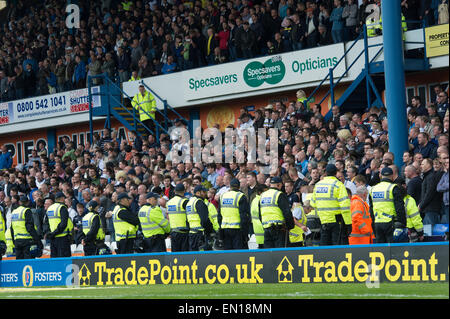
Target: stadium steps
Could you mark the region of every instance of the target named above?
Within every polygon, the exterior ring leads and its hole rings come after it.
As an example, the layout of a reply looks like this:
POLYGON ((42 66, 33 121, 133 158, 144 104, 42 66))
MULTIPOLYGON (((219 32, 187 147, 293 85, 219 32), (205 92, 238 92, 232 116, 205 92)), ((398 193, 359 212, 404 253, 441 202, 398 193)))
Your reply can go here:
POLYGON ((131 107, 127 107, 127 108, 119 106, 116 106, 112 108, 113 112, 111 113, 115 114, 116 112, 115 117, 130 130, 135 130, 139 133, 138 134, 142 136, 146 133, 146 129, 144 128, 142 124, 137 121, 135 122, 132 114, 134 114, 135 110, 131 107))
MULTIPOLYGON (((92 108, 92 116, 106 118, 105 127, 111 126, 109 122, 111 117, 116 119, 130 131, 136 131, 139 136, 146 136, 150 133, 155 135, 158 141, 161 133, 168 133, 169 127, 173 121, 170 116, 174 117, 174 120, 179 119, 185 123, 189 122, 182 116, 171 106, 167 102, 163 97, 161 97, 154 91, 143 81, 139 83, 144 85, 145 89, 153 94, 159 101, 163 103, 164 107, 156 109, 154 124, 154 130, 145 127, 139 119, 139 114, 137 114, 131 105, 131 97, 124 92, 117 78, 114 81, 108 77, 106 73, 102 74, 93 76, 88 76, 88 88, 89 100, 100 95, 100 104, 92 108), (94 93, 92 81, 96 78, 101 78, 103 85, 94 93)), ((90 122, 90 129, 92 126, 92 119, 90 122)))
MULTIPOLYGON (((339 106, 343 113, 347 112, 351 112, 353 113, 362 111, 366 108, 367 104, 366 73, 363 71, 351 84, 346 90, 340 98, 335 103, 339 106)), ((377 97, 380 97, 385 88, 385 83, 384 74, 370 74, 370 77, 376 89, 376 93, 372 86, 370 88, 370 105, 382 106, 383 102, 377 97)))
MULTIPOLYGON (((367 72, 364 68, 358 76, 344 92, 340 98, 335 101, 335 105, 339 106, 342 112, 363 113, 367 108, 367 99, 366 76, 367 72)), ((384 61, 377 62, 369 63, 369 75, 373 83, 370 87, 370 105, 380 107, 384 105, 382 99, 382 93, 385 89, 384 66, 384 61), (374 86, 376 90, 375 93, 374 86)), ((414 72, 427 70, 429 67, 426 60, 422 58, 406 58, 404 61, 404 66, 405 72, 414 72)), ((331 107, 329 111, 324 118, 327 119, 331 116, 331 107)))

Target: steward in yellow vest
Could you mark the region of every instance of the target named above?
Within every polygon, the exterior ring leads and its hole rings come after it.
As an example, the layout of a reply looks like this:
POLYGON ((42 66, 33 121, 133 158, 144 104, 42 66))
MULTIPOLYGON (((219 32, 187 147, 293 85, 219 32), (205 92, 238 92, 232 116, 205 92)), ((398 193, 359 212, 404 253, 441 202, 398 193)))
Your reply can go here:
POLYGON ((375 19, 371 17, 367 18, 366 23, 367 38, 368 37, 374 37, 378 36, 382 34, 382 22, 381 15, 378 21, 374 20, 375 19))
POLYGON ((369 199, 370 212, 374 225, 374 230, 376 239, 376 243, 393 243, 393 238, 394 228, 406 228, 406 215, 402 192, 398 186, 393 183, 393 173, 392 169, 388 167, 384 167, 380 172, 381 182, 371 188, 369 199))
POLYGON ((175 186, 175 196, 167 202, 167 209, 170 227, 171 231, 170 235, 171 245, 171 251, 174 252, 185 251, 189 251, 189 226, 187 222, 186 209, 188 199, 184 197, 185 190, 184 185, 180 183, 175 186))
POLYGON ((136 81, 142 79, 138 76, 138 72, 137 71, 133 71, 131 76, 129 80, 128 80, 129 82, 136 81))
POLYGON ((85 256, 96 255, 103 255, 109 253, 109 249, 104 242, 105 236, 101 223, 100 217, 98 213, 98 202, 91 200, 86 206, 88 213, 83 216, 82 223, 82 231, 85 237, 82 239, 82 243, 85 256))
POLYGON ((311 207, 303 207, 298 203, 294 203, 292 211, 293 216, 295 225, 295 227, 289 231, 289 235, 290 247, 301 247, 305 246, 304 243, 304 232, 306 232, 308 228, 306 226, 307 219, 306 214, 310 212, 311 207))
POLYGON ((189 251, 210 250, 213 248, 209 242, 210 240, 210 235, 213 231, 213 227, 209 219, 209 214, 208 209, 204 201, 203 193, 207 191, 202 185, 199 185, 194 188, 194 195, 189 200, 186 207, 187 220, 189 224, 189 251))
POLYGON ((124 11, 128 11, 131 10, 131 5, 132 7, 133 3, 132 1, 122 1, 121 4, 124 11))
POLYGON ((256 242, 258 244, 258 248, 264 248, 264 229, 261 221, 260 202, 261 194, 269 188, 264 184, 258 184, 256 187, 256 195, 251 203, 250 210, 251 215, 252 219, 252 224, 256 242))
POLYGON ((306 94, 303 90, 299 90, 296 92, 297 102, 301 102, 303 105, 305 110, 309 110, 309 103, 307 103, 307 98, 306 94))
POLYGON ((55 193, 55 202, 48 207, 46 213, 49 231, 45 235, 46 239, 50 240, 50 247, 51 251, 50 256, 51 258, 60 257, 71 257, 71 253, 72 235, 73 225, 72 221, 69 217, 68 210, 64 202, 66 196, 61 192, 55 193))
POLYGON ((112 215, 117 247, 116 253, 121 254, 129 254, 134 252, 134 244, 136 239, 136 235, 140 222, 138 216, 130 210, 131 199, 126 192, 122 192, 117 197, 117 204, 114 208, 112 215))
POLYGON ((230 182, 230 190, 222 194, 220 198, 219 207, 220 214, 222 218, 221 223, 221 229, 223 229, 223 239, 224 249, 228 250, 231 249, 248 249, 248 231, 250 220, 249 207, 247 199, 243 193, 239 191, 240 183, 238 179, 234 178, 230 182))
POLYGON ((261 194, 260 202, 261 220, 264 231, 264 248, 277 248, 286 247, 288 243, 289 230, 295 226, 287 195, 281 191, 282 181, 280 177, 272 177, 270 181, 270 188, 261 194))
POLYGON ((157 204, 160 196, 156 193, 151 192, 146 195, 147 204, 141 207, 138 214, 143 235, 144 236, 143 247, 144 252, 166 252, 167 250, 165 240, 170 231, 170 227, 169 223, 161 209, 157 204))
POLYGON ((424 238, 423 223, 417 204, 414 198, 407 194, 406 183, 404 179, 401 179, 401 183, 397 183, 402 187, 402 189, 405 195, 404 197, 404 201, 406 216, 406 226, 408 229, 410 242, 423 241, 424 238))
POLYGON ((0 209, 0 260, 2 260, 2 256, 6 253, 7 249, 7 241, 5 233, 5 225, 6 227, 3 216, 0 209))
POLYGON ((315 184, 311 201, 311 206, 313 206, 317 212, 319 216, 321 224, 320 241, 320 245, 337 245, 341 243, 341 238, 345 236, 346 238, 351 233, 352 223, 350 209, 350 200, 346 189, 343 183, 336 178, 337 169, 334 164, 329 164, 325 167, 327 176, 315 184), (341 233, 345 231, 345 235, 341 233))
POLYGON ((133 108, 139 113, 139 120, 148 128, 153 131, 154 125, 155 116, 156 108, 156 101, 153 95, 148 91, 146 91, 144 85, 141 84, 139 87, 139 93, 135 95, 131 103, 133 108))
POLYGON ((220 226, 218 222, 218 212, 216 207, 213 203, 209 202, 208 198, 205 198, 204 201, 208 209, 208 216, 211 223, 213 227, 214 232, 217 233, 219 232, 220 226))
POLYGON ((404 199, 407 221, 406 227, 409 229, 409 235, 411 242, 423 241, 424 232, 423 229, 423 222, 421 216, 414 198, 409 195, 405 195, 404 199))

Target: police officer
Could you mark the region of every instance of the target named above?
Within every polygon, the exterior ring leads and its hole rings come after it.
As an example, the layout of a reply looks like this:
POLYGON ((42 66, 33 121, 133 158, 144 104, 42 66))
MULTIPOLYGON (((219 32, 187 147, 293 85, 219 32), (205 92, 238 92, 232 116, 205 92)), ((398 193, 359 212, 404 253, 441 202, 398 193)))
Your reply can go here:
POLYGON ((189 251, 189 226, 187 222, 186 210, 186 206, 188 202, 188 199, 184 197, 185 189, 184 185, 180 183, 175 186, 175 196, 167 202, 167 209, 170 227, 171 231, 170 235, 171 245, 171 251, 174 252, 185 251, 189 251))
POLYGON ((288 240, 289 230, 295 227, 292 214, 289 206, 289 202, 286 194, 281 191, 282 181, 280 177, 277 176, 270 179, 270 188, 261 194, 260 202, 261 220, 264 230, 264 248, 275 248, 286 247, 288 244, 288 240))
POLYGON ((260 202, 261 194, 268 189, 267 185, 263 184, 257 184, 256 189, 256 194, 254 198, 251 203, 250 209, 252 220, 252 224, 256 242, 258 244, 258 248, 264 248, 264 229, 261 221, 260 202))
POLYGON ((58 257, 71 257, 71 246, 73 225, 72 221, 69 217, 67 206, 65 204, 65 195, 61 192, 57 192, 54 197, 55 201, 47 208, 46 215, 47 216, 46 223, 48 223, 48 229, 45 238, 50 240, 51 258, 58 257))
POLYGON ((151 192, 146 195, 147 203, 141 207, 138 214, 144 238, 143 243, 143 248, 144 252, 167 252, 165 240, 170 231, 170 227, 169 222, 164 215, 161 209, 157 204, 160 196, 156 193, 151 192))
POLYGON ((292 211, 295 227, 289 231, 289 247, 301 247, 305 246, 304 241, 304 234, 307 230, 306 224, 307 220, 306 214, 308 214, 312 207, 306 205, 302 207, 299 203, 294 203, 292 211))
POLYGON ((375 239, 377 243, 393 243, 393 234, 394 228, 406 228, 406 218, 405 207, 401 190, 397 185, 393 183, 393 170, 389 167, 384 167, 380 174, 381 182, 371 188, 369 199, 370 212, 374 225, 375 239))
POLYGON ((351 225, 352 227, 350 208, 350 200, 346 189, 344 185, 340 180, 336 178, 337 169, 334 164, 328 164, 326 167, 326 176, 315 185, 311 201, 319 216, 321 224, 320 237, 320 245, 336 245, 340 244, 341 237, 345 236, 346 238, 351 232, 351 225), (341 233, 345 231, 345 235, 341 233))
POLYGON ((189 224, 189 245, 190 251, 211 250, 209 243, 209 236, 213 230, 212 224, 209 219, 209 214, 208 209, 204 201, 203 195, 206 190, 203 185, 197 185, 194 189, 194 195, 189 200, 186 207, 187 220, 189 224))
POLYGON ((28 259, 32 258, 31 251, 31 246, 36 245, 42 252, 43 245, 37 232, 34 222, 31 209, 28 206, 28 198, 23 195, 20 198, 18 207, 12 211, 11 220, 11 228, 10 226, 11 235, 16 251, 16 259, 28 259))
POLYGON ((214 232, 211 233, 211 241, 216 247, 220 248, 222 244, 221 237, 220 239, 218 235, 220 231, 220 225, 218 220, 219 216, 216 206, 210 202, 209 203, 208 196, 206 189, 202 192, 202 196, 206 205, 208 209, 208 216, 213 228, 214 232))
POLYGON ((82 230, 84 237, 81 242, 82 243, 85 256, 96 255, 104 254, 106 247, 107 247, 104 241, 105 236, 101 223, 100 217, 98 211, 99 206, 97 202, 92 199, 86 206, 88 213, 83 216, 82 221, 82 230))
POLYGON ((136 237, 136 235, 140 221, 136 213, 134 213, 130 210, 131 200, 127 193, 123 192, 117 196, 117 204, 114 208, 112 215, 114 228, 115 230, 115 235, 117 243, 117 248, 116 252, 119 254, 128 254, 134 252, 134 244, 136 237))
POLYGON ((231 249, 248 249, 248 229, 250 221, 249 208, 248 202, 246 196, 239 190, 240 184, 239 179, 233 178, 230 182, 230 190, 224 193, 220 197, 220 203, 219 211, 222 218, 221 221, 221 229, 223 229, 223 239, 224 249, 228 250, 231 249))

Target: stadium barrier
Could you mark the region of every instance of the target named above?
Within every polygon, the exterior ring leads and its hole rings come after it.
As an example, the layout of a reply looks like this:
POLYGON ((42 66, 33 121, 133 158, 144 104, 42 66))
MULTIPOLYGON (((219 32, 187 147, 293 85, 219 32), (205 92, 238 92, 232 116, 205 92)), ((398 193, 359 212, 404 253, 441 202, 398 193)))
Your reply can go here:
POLYGON ((25 260, 5 260, 0 263, 0 287, 65 286, 94 286, 176 284, 200 284, 291 283, 364 283, 370 288, 384 282, 448 282, 449 268, 449 242, 434 242, 432 243, 398 244, 376 244, 372 245, 267 249, 223 251, 166 253, 156 253, 83 257, 25 260))

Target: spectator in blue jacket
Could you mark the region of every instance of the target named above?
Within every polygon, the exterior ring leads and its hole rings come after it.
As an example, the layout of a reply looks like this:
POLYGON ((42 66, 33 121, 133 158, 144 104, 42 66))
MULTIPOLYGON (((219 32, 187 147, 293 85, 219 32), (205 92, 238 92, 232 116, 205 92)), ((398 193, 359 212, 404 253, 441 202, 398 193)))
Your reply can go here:
POLYGON ((0 169, 7 169, 11 168, 12 164, 12 158, 11 154, 8 150, 6 146, 7 145, 3 145, 1 149, 0 158, 0 169))
POLYGON ((338 43, 343 42, 344 28, 345 24, 345 20, 342 18, 343 8, 341 4, 341 0, 334 0, 334 3, 335 7, 332 11, 330 16, 330 20, 332 24, 332 28, 331 32, 333 40, 334 43, 338 43))
POLYGON ((175 72, 177 69, 177 64, 174 60, 172 55, 169 55, 167 59, 166 63, 163 64, 162 71, 161 69, 162 74, 167 74, 175 72))
POLYGON ((74 75, 74 79, 75 87, 78 89, 83 88, 85 87, 86 71, 86 65, 84 61, 77 55, 75 58, 75 60, 77 64, 75 68, 74 75))

